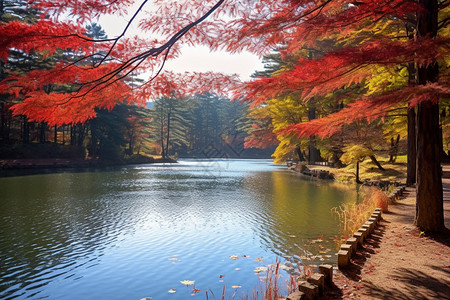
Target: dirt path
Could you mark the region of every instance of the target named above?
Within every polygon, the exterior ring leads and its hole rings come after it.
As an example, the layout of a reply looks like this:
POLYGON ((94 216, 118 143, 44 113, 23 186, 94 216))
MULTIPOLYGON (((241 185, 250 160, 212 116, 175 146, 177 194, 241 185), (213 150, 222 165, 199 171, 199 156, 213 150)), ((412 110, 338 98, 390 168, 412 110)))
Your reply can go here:
MULTIPOLYGON (((330 298, 347 299, 450 299, 450 233, 435 237, 425 236, 413 225, 415 213, 415 189, 409 187, 406 192, 406 197, 391 205, 388 213, 383 214, 383 219, 373 235, 353 259, 349 269, 337 275, 335 282, 340 291, 330 298)), ((444 187, 444 210, 446 227, 450 229, 450 178, 443 179, 444 187)))

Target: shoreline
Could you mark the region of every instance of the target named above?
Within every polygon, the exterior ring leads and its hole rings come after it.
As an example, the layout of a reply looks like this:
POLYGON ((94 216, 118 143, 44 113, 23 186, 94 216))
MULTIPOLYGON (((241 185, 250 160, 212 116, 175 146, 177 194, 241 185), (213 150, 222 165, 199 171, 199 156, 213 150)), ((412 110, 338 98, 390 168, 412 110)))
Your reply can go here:
POLYGON ((404 196, 389 205, 388 212, 383 213, 381 223, 376 227, 374 235, 368 238, 363 247, 357 250, 355 257, 351 259, 349 268, 343 270, 339 270, 336 277, 337 299, 417 299, 444 299, 450 293, 450 280, 448 276, 450 268, 450 210, 450 178, 443 179, 444 186, 444 213, 446 229, 442 234, 428 235, 422 232, 414 225, 416 190, 412 187, 407 188, 404 196))
MULTIPOLYGON (((355 256, 350 261, 349 267, 343 270, 336 270, 336 277, 333 288, 324 298, 329 299, 412 299, 443 299, 449 296, 450 290, 450 280, 448 276, 450 269, 450 164, 443 164, 442 169, 444 221, 446 228, 441 234, 428 235, 420 231, 414 223, 415 217, 416 192, 415 187, 407 187, 405 195, 394 201, 389 205, 388 212, 382 214, 382 219, 375 232, 357 252, 355 256)), ((375 185, 380 188, 391 185, 403 185, 406 181, 406 175, 401 175, 393 180, 376 179, 364 182, 365 185, 375 185)), ((354 181, 342 181, 338 179, 332 168, 317 165, 306 165, 309 172, 316 169, 315 174, 325 172, 333 174, 335 181, 350 183, 354 181)), ((298 168, 293 166, 288 169, 302 176, 320 180, 322 177, 305 174, 298 168)))
POLYGON ((306 178, 312 178, 322 180, 331 180, 342 183, 347 184, 360 184, 366 186, 374 186, 379 188, 383 190, 392 186, 404 186, 406 181, 406 174, 403 174, 393 179, 387 178, 386 179, 382 178, 376 179, 374 180, 366 179, 361 183, 356 183, 354 179, 346 178, 346 180, 340 179, 339 173, 339 169, 327 166, 319 165, 308 165, 310 164, 303 165, 293 164, 288 166, 288 170, 293 172, 306 178))
POLYGON ((171 159, 167 159, 148 157, 139 157, 135 159, 132 158, 120 161, 114 161, 94 159, 68 158, 47 158, 37 159, 33 158, 21 159, 0 159, 0 177, 18 176, 22 175, 46 173, 49 171, 57 171, 69 169, 91 169, 129 165, 143 164, 164 163, 175 163, 178 161, 171 159))

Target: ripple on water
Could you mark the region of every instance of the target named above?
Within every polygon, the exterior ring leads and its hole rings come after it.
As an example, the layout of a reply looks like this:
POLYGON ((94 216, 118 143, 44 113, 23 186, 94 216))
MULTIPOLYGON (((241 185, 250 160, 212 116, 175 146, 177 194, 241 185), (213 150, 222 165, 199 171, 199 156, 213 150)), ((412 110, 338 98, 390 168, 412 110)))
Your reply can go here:
POLYGON ((315 185, 279 170, 270 164, 247 160, 214 162, 205 160, 170 164, 123 168, 113 171, 51 174, 20 178, 0 178, 0 189, 4 195, 0 205, 0 278, 0 298, 95 299, 137 299, 150 296, 156 299, 166 299, 169 289, 176 288, 177 292, 169 297, 173 299, 185 299, 190 296, 192 287, 184 287, 179 281, 195 280, 196 287, 204 292, 211 288, 219 296, 225 284, 232 294, 231 285, 241 285, 243 290, 251 293, 259 277, 252 271, 257 267, 274 263, 277 257, 283 257, 294 266, 304 253, 305 243, 326 232, 317 222, 327 223, 331 233, 336 233, 336 223, 326 213, 353 192, 335 192, 329 200, 315 185), (25 184, 30 187, 26 193, 21 192, 25 184), (321 209, 324 216, 317 216, 321 209))

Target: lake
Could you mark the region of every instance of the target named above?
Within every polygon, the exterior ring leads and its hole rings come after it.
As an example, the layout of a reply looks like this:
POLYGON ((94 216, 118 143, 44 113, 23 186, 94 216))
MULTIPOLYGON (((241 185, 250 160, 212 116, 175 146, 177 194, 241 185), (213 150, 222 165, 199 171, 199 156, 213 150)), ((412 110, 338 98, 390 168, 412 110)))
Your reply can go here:
POLYGON ((148 296, 154 299, 206 299, 206 291, 211 299, 221 299, 224 286, 228 299, 239 299, 260 287, 265 276, 264 268, 279 261, 282 267, 282 283, 289 279, 289 274, 297 274, 299 264, 337 263, 337 239, 340 230, 339 221, 330 209, 345 202, 357 200, 356 186, 304 178, 268 160, 181 160, 175 164, 151 164, 84 171, 66 170, 58 173, 0 178, 0 299, 140 299, 148 296), (193 285, 184 285, 180 281, 194 281, 198 293, 193 293, 193 285))

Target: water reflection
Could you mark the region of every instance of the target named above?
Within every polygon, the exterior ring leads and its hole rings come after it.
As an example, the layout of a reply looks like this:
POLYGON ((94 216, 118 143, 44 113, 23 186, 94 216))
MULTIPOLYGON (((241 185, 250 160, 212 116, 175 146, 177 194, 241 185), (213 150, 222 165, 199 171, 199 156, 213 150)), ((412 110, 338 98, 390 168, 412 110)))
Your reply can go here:
MULTIPOLYGON (((166 299, 169 289, 176 288, 178 292, 169 296, 174 299, 184 299, 191 294, 190 289, 179 284, 180 280, 196 280, 196 287, 204 291, 210 289, 220 296, 223 285, 241 285, 243 291, 251 292, 258 279, 253 271, 255 267, 274 262, 278 255, 294 263, 306 254, 317 254, 330 248, 337 231, 337 222, 329 210, 345 201, 353 201, 356 194, 354 190, 325 182, 304 180, 266 161, 239 160, 205 161, 179 163, 120 168, 112 171, 50 174, 0 179, 1 200, 0 205, 0 299, 24 298, 69 299, 138 299, 149 296, 155 299, 166 299), (322 248, 310 243, 323 235, 322 248), (230 259, 231 254, 239 256, 237 260, 230 259)), ((326 258, 324 252, 321 259, 333 261, 335 257, 326 258)))

